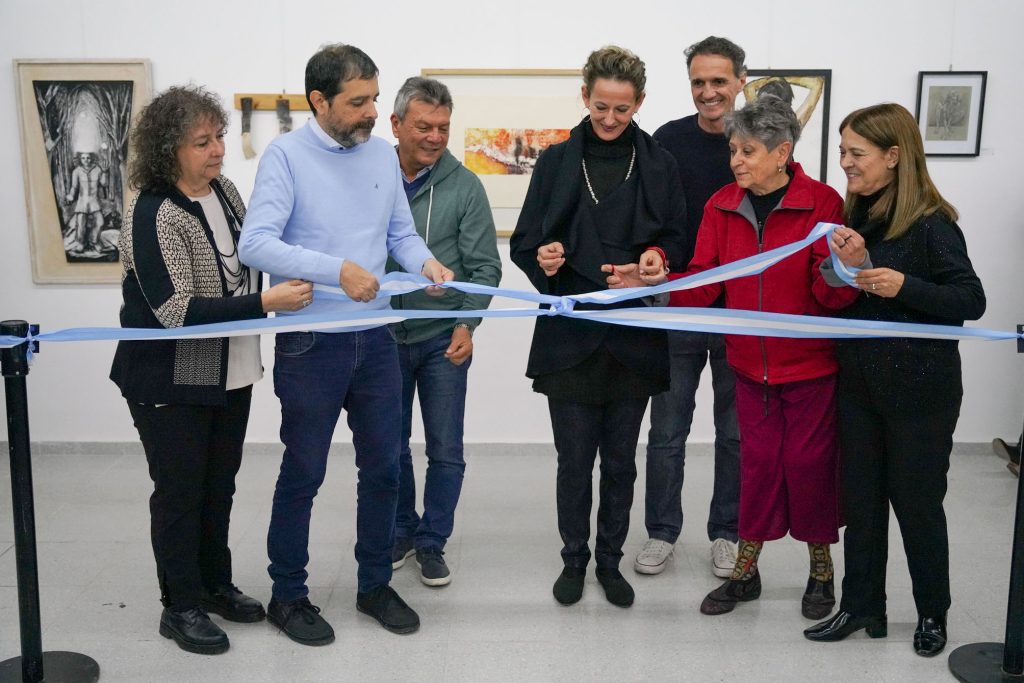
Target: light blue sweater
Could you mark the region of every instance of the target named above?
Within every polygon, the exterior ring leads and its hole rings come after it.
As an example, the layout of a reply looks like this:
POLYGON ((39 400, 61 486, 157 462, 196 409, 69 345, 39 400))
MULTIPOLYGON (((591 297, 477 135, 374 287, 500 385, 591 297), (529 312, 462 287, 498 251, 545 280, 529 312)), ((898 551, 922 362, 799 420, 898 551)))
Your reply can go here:
MULTIPOLYGON (((388 253, 409 272, 419 273, 425 261, 433 257, 421 237, 417 234, 401 179, 401 171, 393 147, 381 138, 371 137, 368 142, 346 149, 339 147, 311 117, 306 126, 279 137, 267 147, 260 162, 254 188, 238 247, 242 262, 270 274, 271 285, 296 277, 338 289, 341 267, 346 259, 353 261, 380 279, 384 274, 388 253)), ((315 297, 307 312, 323 313, 390 308, 387 297, 368 303, 319 300, 315 297)))

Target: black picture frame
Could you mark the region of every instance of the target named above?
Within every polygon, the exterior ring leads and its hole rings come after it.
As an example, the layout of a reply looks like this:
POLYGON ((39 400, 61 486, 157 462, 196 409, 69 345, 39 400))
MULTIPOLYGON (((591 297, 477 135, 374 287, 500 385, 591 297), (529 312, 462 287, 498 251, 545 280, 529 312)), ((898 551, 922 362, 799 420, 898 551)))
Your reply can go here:
POLYGON ((923 141, 926 156, 943 157, 975 157, 980 155, 985 94, 987 85, 987 71, 920 71, 918 77, 917 99, 915 113, 923 141))
POLYGON ((736 109, 741 108, 748 99, 752 99, 765 85, 776 82, 786 84, 779 88, 781 95, 790 99, 803 127, 801 137, 794 149, 794 159, 801 163, 806 174, 823 182, 827 182, 827 170, 832 70, 828 69, 748 69, 745 87, 736 100, 736 109), (807 90, 801 98, 800 90, 807 90), (813 152, 807 152, 809 144, 813 152))

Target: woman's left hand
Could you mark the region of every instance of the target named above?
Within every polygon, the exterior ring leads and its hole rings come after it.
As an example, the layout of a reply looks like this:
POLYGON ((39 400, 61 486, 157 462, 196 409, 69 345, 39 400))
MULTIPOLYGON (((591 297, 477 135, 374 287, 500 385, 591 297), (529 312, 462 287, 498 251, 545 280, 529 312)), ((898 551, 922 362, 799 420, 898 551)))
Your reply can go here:
POLYGON ((604 264, 601 268, 602 272, 611 274, 605 279, 609 288, 631 288, 659 284, 665 281, 667 277, 663 267, 658 273, 653 275, 645 273, 640 265, 631 263, 619 265, 604 264))
POLYGON ((855 282, 858 287, 866 292, 880 297, 891 298, 896 296, 902 287, 905 277, 903 273, 887 268, 874 268, 860 271, 855 275, 855 282))

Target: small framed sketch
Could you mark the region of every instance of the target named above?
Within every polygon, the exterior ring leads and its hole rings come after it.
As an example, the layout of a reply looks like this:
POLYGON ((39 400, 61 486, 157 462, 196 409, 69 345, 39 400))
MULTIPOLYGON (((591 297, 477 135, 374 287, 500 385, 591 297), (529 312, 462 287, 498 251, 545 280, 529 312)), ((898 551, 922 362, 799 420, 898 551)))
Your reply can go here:
POLYGON ((146 59, 129 60, 15 60, 15 76, 19 108, 23 163, 33 279, 37 283, 118 283, 120 276, 118 237, 128 197, 127 182, 128 136, 135 116, 151 97, 150 66, 146 59))
POLYGON ((948 72, 919 72, 916 113, 927 156, 979 156, 980 146, 987 72, 948 72))

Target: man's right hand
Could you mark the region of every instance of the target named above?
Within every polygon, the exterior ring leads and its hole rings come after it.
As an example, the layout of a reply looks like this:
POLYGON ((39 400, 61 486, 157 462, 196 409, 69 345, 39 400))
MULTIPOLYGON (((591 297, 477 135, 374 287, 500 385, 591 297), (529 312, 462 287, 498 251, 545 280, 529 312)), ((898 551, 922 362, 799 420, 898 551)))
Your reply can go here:
POLYGON ((376 277, 353 261, 344 260, 339 277, 339 283, 345 294, 355 301, 368 302, 374 299, 380 287, 376 277))

